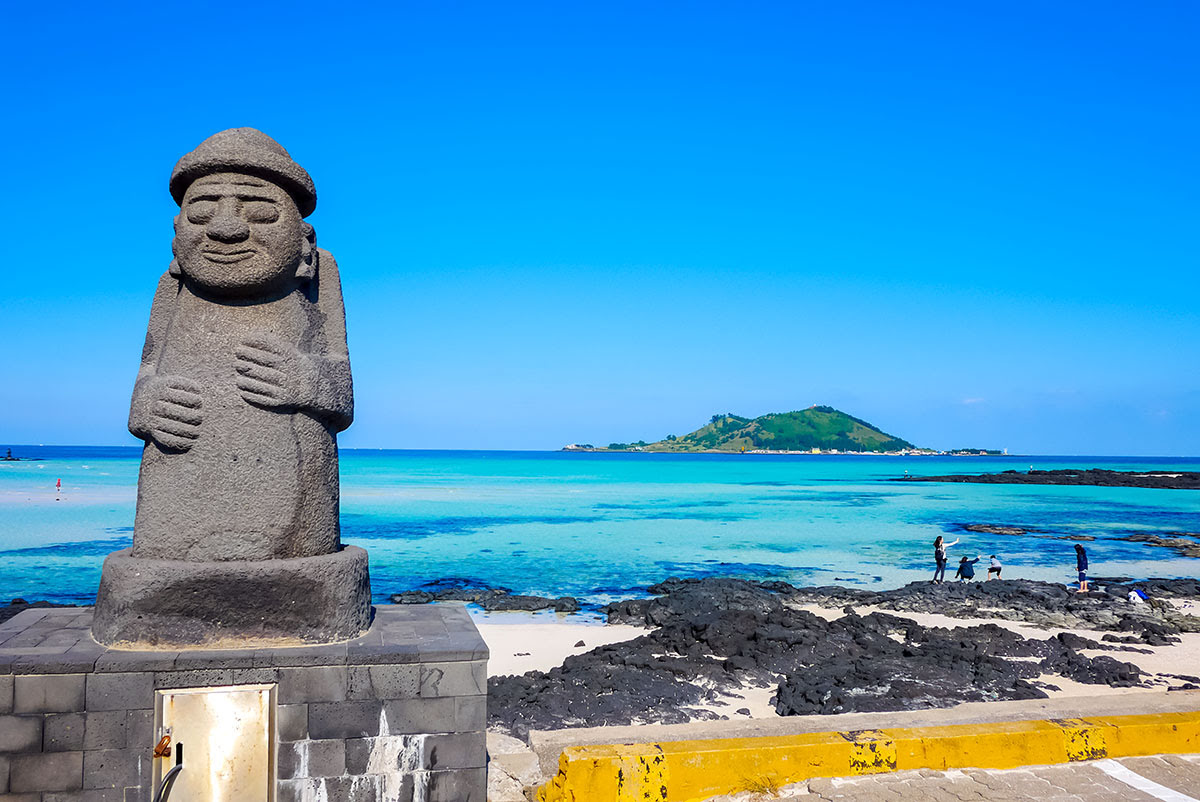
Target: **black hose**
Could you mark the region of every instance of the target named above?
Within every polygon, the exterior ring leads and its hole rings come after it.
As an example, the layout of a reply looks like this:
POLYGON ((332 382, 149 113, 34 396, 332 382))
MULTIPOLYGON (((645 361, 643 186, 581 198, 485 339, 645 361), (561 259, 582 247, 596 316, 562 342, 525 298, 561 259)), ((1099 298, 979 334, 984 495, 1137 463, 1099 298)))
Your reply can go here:
POLYGON ((153 802, 167 802, 171 789, 176 778, 183 768, 183 764, 178 764, 170 769, 164 776, 158 790, 153 799, 153 802))

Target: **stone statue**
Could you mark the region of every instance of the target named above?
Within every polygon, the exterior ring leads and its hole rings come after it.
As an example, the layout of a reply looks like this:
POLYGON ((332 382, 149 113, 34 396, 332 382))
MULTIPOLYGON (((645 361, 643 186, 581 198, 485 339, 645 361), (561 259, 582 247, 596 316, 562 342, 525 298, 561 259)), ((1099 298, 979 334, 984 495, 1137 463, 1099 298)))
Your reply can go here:
POLYGON ((174 260, 158 284, 130 412, 129 430, 144 441, 132 549, 114 553, 105 562, 92 632, 101 643, 169 646, 246 640, 319 642, 358 636, 370 623, 366 552, 340 545, 337 434, 353 421, 353 398, 338 266, 329 253, 316 247, 315 229, 302 219, 315 210, 316 192, 311 178, 276 141, 252 128, 215 133, 177 163, 168 186, 181 211, 175 219, 174 260))

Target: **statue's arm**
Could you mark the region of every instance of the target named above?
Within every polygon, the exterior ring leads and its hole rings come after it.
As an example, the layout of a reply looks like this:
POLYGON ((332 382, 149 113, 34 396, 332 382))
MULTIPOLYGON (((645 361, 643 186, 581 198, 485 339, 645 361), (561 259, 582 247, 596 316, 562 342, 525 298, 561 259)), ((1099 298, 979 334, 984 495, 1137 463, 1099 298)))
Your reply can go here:
POLYGON ((313 409, 329 418, 336 431, 342 431, 352 424, 354 411, 352 379, 348 352, 344 305, 338 267, 332 255, 324 250, 319 250, 318 272, 319 290, 317 305, 323 315, 325 353, 311 355, 317 370, 312 405, 313 409))
POLYGON ((169 271, 160 278, 152 304, 151 313, 142 354, 141 364, 134 387, 128 426, 131 433, 143 440, 151 440, 151 408, 155 395, 153 391, 159 360, 178 300, 179 281, 169 271))
POLYGON ((203 419, 201 387, 194 381, 183 376, 162 375, 158 371, 159 362, 178 303, 181 282, 169 272, 160 279, 152 307, 142 359, 142 363, 134 389, 129 419, 129 431, 147 442, 153 441, 168 450, 180 452, 189 450, 200 435, 203 419))
POLYGON ((346 339, 344 308, 336 262, 331 255, 322 250, 319 255, 316 295, 310 299, 317 305, 321 322, 320 336, 313 338, 322 344, 319 351, 304 351, 270 334, 260 332, 245 338, 235 350, 238 389, 247 402, 264 408, 305 410, 327 421, 336 432, 346 429, 353 421, 353 393, 346 339))

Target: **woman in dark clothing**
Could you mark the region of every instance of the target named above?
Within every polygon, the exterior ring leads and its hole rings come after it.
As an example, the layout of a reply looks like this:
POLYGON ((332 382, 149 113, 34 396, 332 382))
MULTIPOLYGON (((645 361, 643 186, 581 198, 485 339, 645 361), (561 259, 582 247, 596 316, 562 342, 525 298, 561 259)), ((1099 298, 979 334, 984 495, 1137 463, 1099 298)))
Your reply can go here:
POLYGON ((961 581, 971 581, 974 577, 974 565, 981 559, 978 555, 974 560, 969 560, 967 556, 963 556, 958 567, 955 577, 961 581))
POLYGON ((943 544, 943 537, 940 535, 936 537, 934 545, 936 568, 933 583, 941 583, 944 579, 944 575, 946 567, 946 549, 955 545, 960 541, 958 539, 948 544, 943 544))
POLYGON ((1088 592, 1088 582, 1087 578, 1088 560, 1086 551, 1081 544, 1075 544, 1075 548, 1077 559, 1077 567, 1079 584, 1079 588, 1077 592, 1088 592))

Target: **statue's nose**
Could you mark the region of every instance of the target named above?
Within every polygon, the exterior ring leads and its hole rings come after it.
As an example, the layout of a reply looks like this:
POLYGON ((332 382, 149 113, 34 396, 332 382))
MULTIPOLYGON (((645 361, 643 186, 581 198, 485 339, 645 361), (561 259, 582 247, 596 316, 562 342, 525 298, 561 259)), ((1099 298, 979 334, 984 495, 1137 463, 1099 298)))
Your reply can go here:
POLYGON ((224 242, 236 242, 248 238, 250 231, 249 226, 238 213, 236 203, 232 198, 219 200, 216 212, 208 224, 205 232, 213 239, 224 242))

